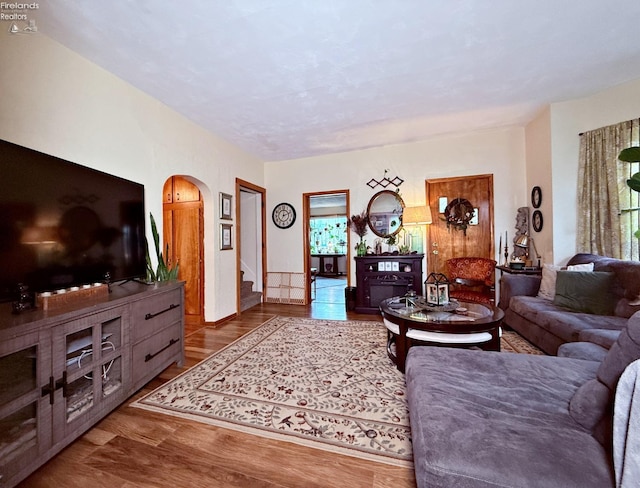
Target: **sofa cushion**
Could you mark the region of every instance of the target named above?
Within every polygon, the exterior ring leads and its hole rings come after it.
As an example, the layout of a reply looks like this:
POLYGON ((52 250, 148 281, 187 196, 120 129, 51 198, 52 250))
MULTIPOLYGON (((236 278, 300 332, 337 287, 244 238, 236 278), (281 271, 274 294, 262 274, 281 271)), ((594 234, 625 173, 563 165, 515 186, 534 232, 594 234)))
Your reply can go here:
POLYGON ((542 272, 542 277, 540 287, 538 293, 538 297, 551 301, 555 298, 556 290, 557 272, 561 270, 574 271, 593 271, 594 267, 594 263, 587 263, 583 264, 571 265, 565 268, 555 265, 547 264, 543 265, 542 272))
POLYGON ((616 285, 613 292, 619 297, 625 297, 631 302, 640 304, 640 281, 638 278, 640 275, 640 262, 615 259, 586 253, 578 253, 571 258, 568 263, 570 265, 593 262, 594 266, 594 271, 613 271, 616 275, 616 285))
POLYGON ((581 425, 593 431, 594 435, 605 447, 610 448, 612 437, 612 417, 614 392, 621 374, 628 365, 640 357, 640 312, 628 319, 627 325, 620 333, 618 338, 600 364, 596 374, 596 379, 590 380, 579 388, 571 399, 570 410, 572 417, 581 425))
POLYGON ((494 487, 535 486, 581 487, 590 486, 613 486, 613 471, 606 450, 594 438, 589 431, 575 422, 569 413, 569 401, 579 386, 595 377, 598 362, 544 356, 421 346, 409 349, 406 365, 406 378, 417 487, 494 487))
POLYGON ((552 303, 554 302, 532 296, 527 296, 521 295, 512 297, 509 303, 509 308, 514 312, 533 322, 537 322, 537 315, 542 312, 549 311, 558 311, 561 309, 552 303))
POLYGON ((547 310, 537 313, 535 322, 538 326, 552 333, 567 342, 579 341, 581 332, 593 329, 603 329, 620 330, 626 326, 628 319, 621 317, 596 315, 585 313, 569 312, 558 307, 556 310, 547 310))
POLYGON ((542 270, 542 277, 538 293, 538 297, 548 300, 553 301, 555 294, 556 281, 557 273, 562 267, 550 264, 544 264, 542 270))
POLYGON ((612 315, 616 304, 615 299, 611 291, 613 287, 615 276, 613 272, 580 272, 558 271, 554 304, 567 308, 573 311, 589 313, 600 315, 612 315))
POLYGON ((609 349, 590 342, 569 342, 563 344, 558 348, 557 355, 558 357, 562 357, 595 361, 599 363, 602 361, 608 352, 609 349))
MULTIPOLYGON (((596 344, 605 348, 608 350, 617 340, 623 327, 612 329, 597 328, 599 329, 591 329, 580 331, 578 339, 580 341, 584 341, 596 344)), ((626 321, 624 325, 626 327, 626 321)))

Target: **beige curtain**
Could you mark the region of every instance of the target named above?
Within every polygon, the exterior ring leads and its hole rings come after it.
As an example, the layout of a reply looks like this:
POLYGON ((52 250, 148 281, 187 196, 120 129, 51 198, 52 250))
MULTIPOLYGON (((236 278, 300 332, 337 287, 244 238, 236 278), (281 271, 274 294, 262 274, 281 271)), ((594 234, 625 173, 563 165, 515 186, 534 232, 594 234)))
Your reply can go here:
POLYGON ((632 145, 632 121, 628 121, 587 132, 581 135, 580 144, 578 181, 577 244, 577 251, 618 258, 623 258, 621 238, 619 183, 624 170, 617 157, 621 150, 632 145))

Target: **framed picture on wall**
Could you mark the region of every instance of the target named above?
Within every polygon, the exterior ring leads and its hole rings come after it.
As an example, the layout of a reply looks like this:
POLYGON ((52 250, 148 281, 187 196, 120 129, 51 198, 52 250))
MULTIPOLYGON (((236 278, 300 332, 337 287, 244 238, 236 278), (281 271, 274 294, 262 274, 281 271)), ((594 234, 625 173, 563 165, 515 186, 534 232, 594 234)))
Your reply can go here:
POLYGON ((232 242, 232 224, 220 224, 220 250, 229 250, 233 249, 232 242))
POLYGON ((542 230, 543 226, 543 217, 541 211, 537 210, 536 209, 533 213, 532 218, 532 226, 534 230, 534 231, 539 232, 542 230))
POLYGON ((531 198, 532 206, 537 209, 541 206, 542 198, 542 192, 540 187, 538 186, 534 186, 531 193, 531 198))
POLYGON ((232 196, 228 194, 224 193, 220 193, 220 218, 226 220, 232 220, 232 196))

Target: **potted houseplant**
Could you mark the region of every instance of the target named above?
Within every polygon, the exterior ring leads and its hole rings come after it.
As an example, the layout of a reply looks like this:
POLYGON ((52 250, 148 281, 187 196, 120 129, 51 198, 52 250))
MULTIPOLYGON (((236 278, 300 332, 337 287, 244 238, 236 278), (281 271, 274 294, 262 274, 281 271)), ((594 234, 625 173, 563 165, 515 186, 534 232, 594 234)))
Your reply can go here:
POLYGON ((351 230, 359 236, 360 240, 355 247, 358 256, 365 256, 367 251, 367 246, 364 237, 368 233, 367 225, 368 227, 366 211, 364 211, 359 214, 352 215, 349 223, 351 230))
MULTIPOLYGON (((157 269, 153 268, 149 251, 149 246, 147 241, 146 261, 147 265, 147 280, 150 284, 152 282, 169 281, 174 281, 178 278, 179 264, 177 263, 172 266, 168 265, 165 261, 163 254, 160 248, 159 237, 155 220, 152 214, 150 212, 150 219, 152 232, 157 260, 157 269)), ((165 254, 166 256, 169 252, 169 247, 167 243, 165 254)))
MULTIPOLYGON (((619 154, 618 158, 620 161, 632 163, 636 162, 640 162, 640 147, 634 146, 622 150, 619 154)), ((640 193, 640 172, 636 172, 630 179, 627 179, 627 185, 633 190, 640 193)), ((636 237, 640 239, 640 229, 637 229, 634 234, 636 237)))

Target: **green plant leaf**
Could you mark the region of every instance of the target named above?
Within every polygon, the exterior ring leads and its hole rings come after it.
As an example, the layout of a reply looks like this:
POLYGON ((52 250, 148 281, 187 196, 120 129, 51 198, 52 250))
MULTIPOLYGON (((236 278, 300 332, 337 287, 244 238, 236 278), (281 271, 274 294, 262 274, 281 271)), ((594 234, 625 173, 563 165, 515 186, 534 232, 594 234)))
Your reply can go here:
POLYGON ((146 277, 148 282, 152 282, 157 281, 157 277, 155 272, 152 266, 149 250, 148 240, 145 239, 146 243, 146 257, 147 273, 147 277, 146 277))
MULTIPOLYGON (((160 246, 159 236, 155 220, 152 214, 150 212, 150 219, 153 238, 157 259, 157 268, 154 272, 151 262, 148 243, 147 244, 146 261, 147 259, 147 279, 150 281, 172 281, 177 279, 178 273, 178 267, 177 262, 174 267, 167 266, 162 252, 160 246)), ((167 243, 166 248, 165 255, 169 255, 169 247, 167 243)))
POLYGON ((618 157, 619 161, 630 162, 640 162, 640 147, 636 146, 628 148, 621 151, 618 157))
POLYGON ((634 236, 639 239, 640 239, 640 229, 639 229, 635 231, 634 236))
POLYGON ((631 178, 627 180, 627 184, 629 187, 637 192, 640 192, 640 172, 636 172, 631 178))

